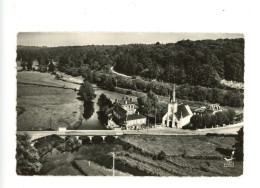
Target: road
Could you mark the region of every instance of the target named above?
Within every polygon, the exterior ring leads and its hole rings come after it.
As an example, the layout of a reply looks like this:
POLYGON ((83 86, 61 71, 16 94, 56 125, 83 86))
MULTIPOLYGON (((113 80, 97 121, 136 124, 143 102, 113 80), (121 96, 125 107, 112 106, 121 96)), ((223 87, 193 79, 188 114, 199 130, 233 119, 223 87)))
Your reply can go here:
POLYGON ((115 136, 136 134, 141 135, 145 134, 146 135, 199 135, 205 135, 209 133, 222 134, 230 134, 235 135, 242 126, 243 128, 243 122, 237 124, 231 125, 224 127, 216 128, 212 128, 193 130, 187 130, 171 128, 163 127, 147 129, 137 130, 77 130, 55 131, 17 131, 17 134, 21 134, 28 133, 32 138, 31 137, 32 140, 54 134, 61 136, 106 136, 111 135, 115 136))
POLYGON ((116 72, 115 70, 114 72, 114 67, 113 65, 110 69, 112 73, 122 76, 129 78, 131 78, 131 76, 130 76, 116 72))
POLYGON ((124 131, 124 134, 140 134, 159 135, 205 135, 209 133, 222 134, 230 134, 235 135, 242 126, 243 128, 243 123, 244 122, 232 125, 230 125, 225 127, 215 128, 210 128, 194 130, 188 130, 171 128, 163 127, 153 128, 146 130, 148 129, 138 130, 130 130, 124 131))

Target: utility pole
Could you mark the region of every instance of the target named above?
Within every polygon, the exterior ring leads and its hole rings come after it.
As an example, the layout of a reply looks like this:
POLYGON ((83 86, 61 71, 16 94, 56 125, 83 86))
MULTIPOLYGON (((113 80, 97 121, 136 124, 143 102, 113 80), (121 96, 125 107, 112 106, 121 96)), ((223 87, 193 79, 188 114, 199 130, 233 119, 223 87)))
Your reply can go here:
POLYGON ((113 153, 113 175, 114 177, 115 164, 115 153, 113 151, 112 155, 113 153))
POLYGON ((155 108, 155 128, 156 126, 156 120, 157 108, 155 108))
POLYGON ((149 107, 148 110, 148 123, 147 130, 147 134, 148 134, 149 122, 149 107))
POLYGON ((50 131, 52 126, 52 120, 50 116, 50 131))

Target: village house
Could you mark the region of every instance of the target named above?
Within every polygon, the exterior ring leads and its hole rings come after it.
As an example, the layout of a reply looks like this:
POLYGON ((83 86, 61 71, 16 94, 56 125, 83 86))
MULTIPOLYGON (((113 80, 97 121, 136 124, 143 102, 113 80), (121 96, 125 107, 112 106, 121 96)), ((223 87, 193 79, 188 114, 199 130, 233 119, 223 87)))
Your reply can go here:
POLYGON ((113 105, 113 114, 119 124, 127 129, 140 129, 142 125, 146 124, 146 116, 143 115, 136 111, 138 107, 137 106, 131 97, 130 99, 127 98, 122 98, 122 100, 118 100, 116 99, 113 105))
POLYGON ((207 113, 212 114, 216 114, 214 113, 220 112, 222 111, 222 107, 218 104, 211 104, 207 106, 208 107, 203 106, 194 110, 194 115, 198 114, 202 115, 207 113))

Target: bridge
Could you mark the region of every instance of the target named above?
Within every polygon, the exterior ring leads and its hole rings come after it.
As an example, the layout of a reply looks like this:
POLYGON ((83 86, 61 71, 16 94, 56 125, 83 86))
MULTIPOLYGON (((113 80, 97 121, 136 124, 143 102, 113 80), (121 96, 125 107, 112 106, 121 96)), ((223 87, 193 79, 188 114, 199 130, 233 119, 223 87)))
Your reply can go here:
POLYGON ((101 136, 103 139, 104 140, 106 136, 113 136, 117 138, 119 136, 124 134, 123 131, 119 130, 66 130, 64 131, 17 131, 17 134, 27 134, 31 136, 31 140, 34 140, 43 137, 55 134, 56 135, 63 137, 68 136, 75 136, 78 138, 81 136, 86 136, 90 138, 91 141, 92 139, 92 137, 95 136, 101 136))
POLYGON ((32 140, 43 137, 55 134, 56 135, 63 137, 68 136, 75 136, 78 138, 81 136, 86 136, 90 138, 90 140, 91 140, 93 136, 101 136, 104 140, 106 136, 113 136, 117 138, 118 136, 125 135, 143 135, 141 134, 150 135, 183 135, 206 135, 209 133, 221 134, 232 135, 236 135, 238 131, 244 124, 245 123, 241 122, 236 124, 217 128, 212 128, 193 130, 188 130, 169 128, 164 127, 140 130, 65 130, 67 129, 56 131, 17 131, 17 134, 24 134, 26 133, 30 135, 32 140))

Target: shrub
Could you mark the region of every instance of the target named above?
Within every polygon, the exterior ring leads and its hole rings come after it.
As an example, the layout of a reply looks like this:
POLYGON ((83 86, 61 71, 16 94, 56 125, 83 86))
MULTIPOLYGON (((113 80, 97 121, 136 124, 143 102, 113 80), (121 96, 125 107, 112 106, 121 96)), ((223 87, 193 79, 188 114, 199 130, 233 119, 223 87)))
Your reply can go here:
POLYGON ((123 146, 124 149, 127 150, 128 150, 132 147, 131 144, 127 143, 126 142, 123 146))
POLYGON ((55 78, 59 80, 61 77, 58 73, 57 75, 56 73, 55 78))
POLYGON ((108 143, 114 143, 115 141, 115 137, 113 136, 108 136, 105 138, 105 142, 108 143))
POLYGON ((93 143, 97 143, 97 144, 102 142, 103 140, 104 139, 100 136, 93 136, 92 141, 93 143))
POLYGON ((158 160, 165 160, 166 158, 166 153, 163 151, 161 151, 158 155, 158 160))
POLYGON ((131 95, 132 93, 132 91, 131 90, 127 90, 126 93, 127 95, 131 95))

